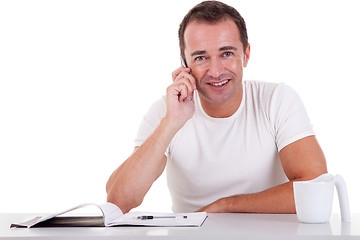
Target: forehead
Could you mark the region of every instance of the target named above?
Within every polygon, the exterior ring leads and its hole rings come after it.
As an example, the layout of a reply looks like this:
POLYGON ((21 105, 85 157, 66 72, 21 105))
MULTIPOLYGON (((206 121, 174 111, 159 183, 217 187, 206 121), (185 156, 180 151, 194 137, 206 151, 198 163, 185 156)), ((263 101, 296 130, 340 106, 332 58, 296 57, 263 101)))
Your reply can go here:
POLYGON ((206 51, 217 50, 224 46, 233 46, 240 50, 244 50, 242 44, 239 31, 234 21, 230 19, 225 19, 215 23, 200 22, 195 20, 189 23, 186 28, 184 34, 185 54, 194 51, 206 51))

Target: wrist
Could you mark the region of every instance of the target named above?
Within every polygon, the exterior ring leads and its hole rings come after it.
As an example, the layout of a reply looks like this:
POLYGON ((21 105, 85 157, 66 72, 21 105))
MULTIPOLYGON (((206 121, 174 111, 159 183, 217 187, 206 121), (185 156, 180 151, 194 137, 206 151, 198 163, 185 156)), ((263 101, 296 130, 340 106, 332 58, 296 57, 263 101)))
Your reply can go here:
POLYGON ((231 212, 232 212, 231 209, 231 199, 228 197, 224 198, 222 198, 218 200, 219 203, 218 204, 221 211, 222 212, 226 213, 231 212))
POLYGON ((168 115, 167 115, 162 119, 161 123, 163 126, 175 135, 184 125, 186 122, 187 121, 183 121, 175 117, 172 117, 168 115))
POLYGON ((171 118, 165 117, 161 120, 159 127, 160 132, 162 132, 163 137, 164 137, 170 142, 175 135, 181 128, 182 126, 175 121, 174 122, 171 118))
POLYGON ((243 209, 241 209, 242 204, 240 204, 242 197, 241 195, 236 195, 234 196, 227 197, 220 199, 219 199, 221 203, 221 207, 224 213, 225 212, 229 213, 238 212, 242 212, 243 209))

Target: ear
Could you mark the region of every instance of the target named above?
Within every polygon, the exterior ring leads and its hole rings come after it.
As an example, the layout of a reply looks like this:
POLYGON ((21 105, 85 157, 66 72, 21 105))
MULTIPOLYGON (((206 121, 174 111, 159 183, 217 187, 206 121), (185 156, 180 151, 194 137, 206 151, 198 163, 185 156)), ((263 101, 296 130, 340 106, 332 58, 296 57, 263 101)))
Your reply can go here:
POLYGON ((247 49, 246 47, 245 54, 243 63, 243 67, 246 67, 248 63, 250 56, 250 44, 248 44, 247 49))

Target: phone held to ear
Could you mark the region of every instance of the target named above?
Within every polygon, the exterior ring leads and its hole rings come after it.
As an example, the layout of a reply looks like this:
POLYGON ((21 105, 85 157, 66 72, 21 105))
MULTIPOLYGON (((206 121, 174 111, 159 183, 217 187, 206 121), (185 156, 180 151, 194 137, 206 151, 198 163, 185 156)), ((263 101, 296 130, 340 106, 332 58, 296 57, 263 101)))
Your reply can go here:
POLYGON ((185 61, 182 57, 180 57, 181 65, 182 66, 187 68, 187 65, 185 61))
MULTIPOLYGON (((186 68, 188 68, 188 67, 184 59, 185 58, 180 57, 181 65, 182 66, 186 68)), ((188 73, 191 74, 191 71, 188 73)))
MULTIPOLYGON (((188 67, 185 61, 182 57, 180 57, 181 65, 182 66, 186 68, 188 68, 188 67)), ((187 100, 191 101, 192 100, 192 96, 190 96, 186 99, 184 99, 184 101, 187 100)), ((191 71, 188 73, 191 74, 191 71)))

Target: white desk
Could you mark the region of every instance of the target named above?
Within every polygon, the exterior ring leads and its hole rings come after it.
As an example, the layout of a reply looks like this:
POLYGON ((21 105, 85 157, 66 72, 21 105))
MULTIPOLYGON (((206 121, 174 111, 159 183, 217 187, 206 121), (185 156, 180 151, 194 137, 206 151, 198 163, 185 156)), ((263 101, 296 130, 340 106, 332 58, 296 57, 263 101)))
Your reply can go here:
POLYGON ((331 236, 331 239, 360 239, 360 214, 352 214, 352 222, 341 222, 339 214, 333 214, 329 223, 323 224, 304 224, 298 222, 296 215, 292 214, 208 214, 208 218, 205 222, 202 227, 177 228, 155 227, 122 227, 100 228, 33 228, 9 229, 10 224, 16 222, 21 222, 42 214, 0 214, 0 239, 26 239, 30 238, 41 239, 89 239, 93 240, 102 239, 130 239, 134 240, 141 239, 205 239, 209 240, 216 239, 277 239, 327 239, 331 236))

